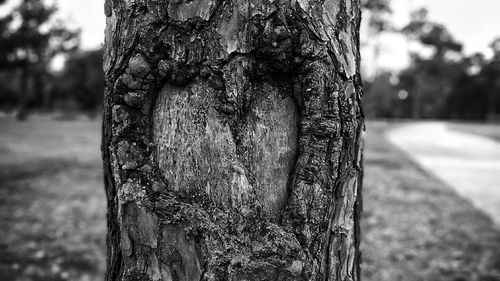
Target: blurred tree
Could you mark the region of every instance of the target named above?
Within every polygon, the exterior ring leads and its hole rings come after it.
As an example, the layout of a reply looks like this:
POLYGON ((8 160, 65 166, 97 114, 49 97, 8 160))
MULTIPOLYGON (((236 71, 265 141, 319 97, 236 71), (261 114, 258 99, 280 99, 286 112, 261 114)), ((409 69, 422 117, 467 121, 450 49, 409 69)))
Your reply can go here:
POLYGON ((101 109, 104 89, 104 73, 102 69, 103 59, 103 49, 89 51, 71 54, 67 59, 63 71, 55 78, 53 90, 54 99, 65 107, 69 107, 69 104, 76 104, 78 110, 83 110, 90 113, 96 113, 101 109))
POLYGON ((50 78, 48 67, 51 60, 55 55, 76 50, 79 45, 79 30, 69 30, 62 21, 52 19, 57 7, 48 5, 42 0, 21 0, 18 6, 7 17, 0 19, 0 70, 18 71, 20 76, 18 89, 20 97, 18 117, 22 119, 26 118, 27 110, 34 105, 47 106, 50 102, 50 98, 44 90, 50 78))
POLYGON ((438 58, 443 59, 448 52, 461 52, 462 48, 462 44, 456 41, 448 31, 444 25, 428 20, 428 12, 426 8, 422 8, 412 12, 410 16, 411 20, 401 31, 410 38, 416 39, 423 44, 434 48, 434 58, 438 58))
POLYGON ((485 60, 482 54, 476 54, 463 60, 463 68, 459 77, 448 100, 447 116, 454 118, 499 121, 499 116, 500 100, 499 96, 500 88, 500 39, 495 39, 490 45, 494 54, 490 60, 485 60))
POLYGON ((373 76, 377 75, 378 69, 377 67, 380 54, 381 44, 379 37, 384 31, 392 31, 393 29, 391 25, 389 16, 392 12, 390 5, 390 0, 362 0, 361 2, 365 17, 368 18, 368 29, 366 33, 366 38, 361 42, 362 48, 372 48, 372 58, 370 62, 363 60, 364 74, 370 78, 373 76))
POLYGON ((378 33, 392 28, 387 18, 388 15, 392 13, 390 6, 390 0, 362 0, 362 8, 369 13, 368 20, 369 18, 369 24, 370 30, 374 33, 378 33))
POLYGON ((483 56, 479 54, 476 54, 472 56, 465 58, 463 62, 464 66, 460 74, 446 103, 447 107, 445 113, 446 117, 456 119, 484 119, 487 111, 488 97, 487 81, 481 73, 481 69, 484 67, 485 63, 483 56))
POLYGON ((18 90, 19 80, 19 76, 16 72, 6 71, 0 71, 0 110, 8 112, 14 110, 19 103, 19 95, 17 94, 18 90))
POLYGON ((500 120, 500 114, 499 110, 500 106, 500 37, 493 40, 490 46, 494 54, 492 59, 484 68, 482 72, 488 82, 488 100, 487 119, 496 121, 500 120))
POLYGON ((400 91, 405 89, 398 88, 397 76, 389 72, 382 72, 370 81, 364 81, 364 89, 365 93, 363 101, 363 107, 366 118, 403 118, 410 117, 409 114, 407 96, 398 95, 400 91))
POLYGON ((409 68, 404 70, 400 75, 404 77, 401 81, 408 84, 401 86, 409 89, 411 94, 409 99, 412 103, 412 114, 413 118, 418 118, 422 117, 431 118, 435 118, 442 117, 442 113, 446 105, 446 101, 463 67, 461 51, 462 47, 461 43, 457 42, 442 24, 436 23, 429 20, 427 16, 428 12, 424 7, 411 13, 411 21, 400 31, 409 38, 418 42, 425 46, 429 47, 433 50, 433 54, 429 57, 423 56, 417 52, 413 52, 411 55, 412 64, 409 68))

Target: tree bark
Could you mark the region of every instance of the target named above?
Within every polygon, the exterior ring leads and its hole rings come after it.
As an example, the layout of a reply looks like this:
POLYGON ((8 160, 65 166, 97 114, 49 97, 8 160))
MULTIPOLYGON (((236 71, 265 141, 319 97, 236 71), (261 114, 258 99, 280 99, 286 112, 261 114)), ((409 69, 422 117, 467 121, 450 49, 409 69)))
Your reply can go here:
POLYGON ((320 2, 309 0, 179 0, 108 0, 105 5, 107 20, 104 66, 106 77, 103 135, 103 152, 108 209, 108 262, 106 280, 360 280, 359 215, 361 210, 362 144, 363 119, 360 104, 362 90, 359 72, 359 42, 360 4, 358 0, 327 0, 320 2))

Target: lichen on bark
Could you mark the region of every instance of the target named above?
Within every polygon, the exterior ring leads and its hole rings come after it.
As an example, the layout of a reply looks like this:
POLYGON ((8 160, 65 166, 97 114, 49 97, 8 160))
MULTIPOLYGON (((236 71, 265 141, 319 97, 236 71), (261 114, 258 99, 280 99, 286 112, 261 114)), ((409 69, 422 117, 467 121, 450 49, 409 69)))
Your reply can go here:
POLYGON ((104 8, 107 17, 105 62, 106 84, 103 135, 103 152, 108 203, 108 263, 107 280, 359 280, 359 227, 361 168, 360 161, 363 120, 360 107, 359 40, 360 2, 353 0, 205 0, 183 1, 153 0, 107 0, 104 8))

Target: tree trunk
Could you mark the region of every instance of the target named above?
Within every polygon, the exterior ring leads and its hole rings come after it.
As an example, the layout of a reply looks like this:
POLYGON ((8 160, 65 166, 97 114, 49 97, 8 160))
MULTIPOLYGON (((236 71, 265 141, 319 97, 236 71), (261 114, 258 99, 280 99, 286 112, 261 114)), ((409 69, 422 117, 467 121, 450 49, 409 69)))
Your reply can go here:
POLYGON ((19 88, 20 94, 19 92, 18 112, 17 110, 16 118, 21 121, 25 121, 28 117, 29 112, 29 103, 32 98, 32 91, 33 87, 31 83, 32 82, 31 78, 32 76, 30 72, 29 66, 25 62, 20 72, 21 74, 19 88))
POLYGON ((106 76, 105 103, 102 145, 108 203, 108 280, 360 280, 359 217, 361 206, 361 138, 363 119, 360 107, 361 87, 359 72, 359 40, 360 4, 358 0, 326 0, 322 3, 307 0, 275 1, 247 0, 193 0, 187 1, 141 0, 108 0, 105 6, 107 21, 104 68, 106 76))

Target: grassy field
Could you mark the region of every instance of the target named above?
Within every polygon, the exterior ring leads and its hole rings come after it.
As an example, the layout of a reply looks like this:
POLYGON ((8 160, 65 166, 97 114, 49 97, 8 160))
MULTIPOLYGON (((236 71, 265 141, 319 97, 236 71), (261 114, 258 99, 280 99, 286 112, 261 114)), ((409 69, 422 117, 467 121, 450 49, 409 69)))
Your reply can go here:
MULTIPOLYGON (((54 121, 37 119, 22 123, 6 118, 0 118, 0 238, 0 280, 102 280, 105 258, 105 203, 102 181, 99 145, 100 125, 94 121, 54 121)), ((364 280, 376 281, 435 280, 470 280, 485 281, 500 280, 500 230, 492 228, 491 220, 473 208, 471 204, 457 196, 451 189, 425 173, 384 140, 382 133, 393 125, 380 122, 368 122, 367 127, 367 139, 365 157, 363 236, 363 270, 364 280)))
POLYGON ((0 121, 0 280, 52 280, 102 280, 105 261, 105 204, 99 149, 99 135, 100 127, 97 122, 84 121, 70 122, 43 120, 20 122, 5 118, 0 121))
POLYGON ((493 227, 490 219, 476 209, 467 201, 458 196, 452 189, 429 175, 409 160, 405 154, 392 146, 383 138, 383 132, 396 125, 379 122, 368 122, 365 153, 364 204, 364 215, 362 223, 363 238, 362 247, 364 258, 364 280, 396 281, 437 280, 463 281, 474 280, 487 281, 500 280, 500 230, 493 227))

